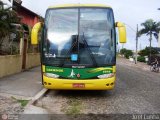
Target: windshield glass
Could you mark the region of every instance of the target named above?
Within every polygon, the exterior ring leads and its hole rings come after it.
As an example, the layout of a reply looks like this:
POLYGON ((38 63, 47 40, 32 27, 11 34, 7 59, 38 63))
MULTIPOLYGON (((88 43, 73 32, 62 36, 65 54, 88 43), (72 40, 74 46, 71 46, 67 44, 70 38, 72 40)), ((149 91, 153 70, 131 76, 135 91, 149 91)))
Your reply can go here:
POLYGON ((111 65, 115 64, 115 35, 114 22, 113 13, 111 9, 95 8, 73 8, 71 9, 54 9, 48 10, 47 15, 46 13, 45 30, 45 37, 43 45, 43 58, 44 63, 45 63, 57 66, 66 66, 71 67, 75 65, 92 66, 90 67, 100 66, 111 65))

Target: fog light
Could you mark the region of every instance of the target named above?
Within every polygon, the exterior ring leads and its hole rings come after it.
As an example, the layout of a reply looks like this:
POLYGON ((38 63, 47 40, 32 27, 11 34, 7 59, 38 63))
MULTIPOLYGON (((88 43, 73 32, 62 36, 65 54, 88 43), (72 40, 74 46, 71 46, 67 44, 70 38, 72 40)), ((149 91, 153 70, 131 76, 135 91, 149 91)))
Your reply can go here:
POLYGON ((106 86, 109 86, 109 84, 106 84, 106 86))
POLYGON ((111 86, 115 84, 113 83, 110 84, 111 86))
POLYGON ((44 82, 44 85, 47 85, 47 82, 44 82))
POLYGON ((48 83, 48 85, 51 85, 51 83, 48 83))

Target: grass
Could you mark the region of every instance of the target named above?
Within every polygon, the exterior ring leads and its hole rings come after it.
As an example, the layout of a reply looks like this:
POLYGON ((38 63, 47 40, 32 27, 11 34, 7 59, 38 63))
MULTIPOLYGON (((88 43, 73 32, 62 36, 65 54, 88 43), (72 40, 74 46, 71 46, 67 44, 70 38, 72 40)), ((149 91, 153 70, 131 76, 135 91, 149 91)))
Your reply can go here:
POLYGON ((12 96, 11 98, 15 100, 19 103, 20 103, 22 107, 24 107, 28 104, 29 100, 18 99, 12 96))
POLYGON ((62 110, 66 113, 65 114, 73 116, 75 116, 79 114, 80 114, 82 107, 81 102, 78 100, 74 98, 75 99, 68 99, 70 100, 66 103, 68 103, 68 107, 66 108, 64 109, 66 110, 62 110))

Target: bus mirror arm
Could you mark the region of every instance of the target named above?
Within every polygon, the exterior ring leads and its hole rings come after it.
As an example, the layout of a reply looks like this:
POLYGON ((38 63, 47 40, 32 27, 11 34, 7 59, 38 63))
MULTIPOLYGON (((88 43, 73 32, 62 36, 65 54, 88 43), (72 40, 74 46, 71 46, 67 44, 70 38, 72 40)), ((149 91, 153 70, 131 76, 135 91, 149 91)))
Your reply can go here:
POLYGON ((125 23, 120 22, 116 22, 116 25, 114 26, 118 27, 119 35, 119 42, 122 43, 126 43, 126 28, 124 24, 125 23))
POLYGON ((31 44, 33 45, 37 45, 38 44, 38 40, 39 32, 42 27, 42 23, 40 22, 39 22, 35 24, 32 29, 31 34, 31 44))

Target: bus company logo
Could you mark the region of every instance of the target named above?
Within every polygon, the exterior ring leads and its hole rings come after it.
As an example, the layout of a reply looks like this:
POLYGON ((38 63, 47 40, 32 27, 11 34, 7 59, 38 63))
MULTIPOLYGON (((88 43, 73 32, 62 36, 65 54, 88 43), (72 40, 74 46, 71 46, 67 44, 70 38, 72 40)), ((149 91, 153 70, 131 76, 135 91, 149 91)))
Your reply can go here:
POLYGON ((8 119, 8 115, 6 114, 4 114, 0 117, 2 117, 2 120, 7 120, 8 119))
POLYGON ((78 72, 77 77, 78 78, 82 77, 81 76, 78 72))
POLYGON ((72 78, 76 75, 73 70, 73 68, 69 76, 71 78, 72 78))

